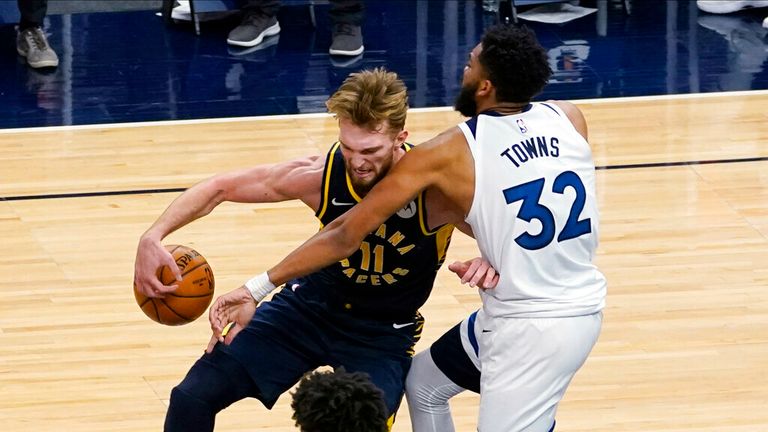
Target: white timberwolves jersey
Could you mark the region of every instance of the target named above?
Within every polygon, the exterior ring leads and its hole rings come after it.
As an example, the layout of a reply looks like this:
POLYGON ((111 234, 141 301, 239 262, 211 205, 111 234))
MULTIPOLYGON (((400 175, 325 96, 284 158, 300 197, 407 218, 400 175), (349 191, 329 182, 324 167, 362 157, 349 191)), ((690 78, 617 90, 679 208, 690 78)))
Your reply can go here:
POLYGON ((595 169, 589 144, 576 130, 563 111, 552 103, 532 103, 523 113, 505 116, 492 112, 482 114, 460 125, 473 155, 475 167, 475 189, 473 202, 466 220, 471 226, 482 254, 501 275, 497 288, 481 292, 485 314, 496 317, 565 317, 591 314, 601 310, 605 303, 606 283, 604 276, 592 263, 598 243, 599 216, 595 193, 595 169))

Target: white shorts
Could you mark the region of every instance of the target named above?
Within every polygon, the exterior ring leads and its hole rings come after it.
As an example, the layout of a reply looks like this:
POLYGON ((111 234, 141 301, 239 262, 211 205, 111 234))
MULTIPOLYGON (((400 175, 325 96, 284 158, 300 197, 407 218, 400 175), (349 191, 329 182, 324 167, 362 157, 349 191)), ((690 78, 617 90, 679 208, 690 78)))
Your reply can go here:
POLYGON ((559 318, 492 318, 482 310, 477 315, 475 326, 481 367, 481 396, 478 432, 548 432, 554 424, 557 407, 574 375, 583 364, 598 339, 602 320, 602 312, 584 316, 559 318))

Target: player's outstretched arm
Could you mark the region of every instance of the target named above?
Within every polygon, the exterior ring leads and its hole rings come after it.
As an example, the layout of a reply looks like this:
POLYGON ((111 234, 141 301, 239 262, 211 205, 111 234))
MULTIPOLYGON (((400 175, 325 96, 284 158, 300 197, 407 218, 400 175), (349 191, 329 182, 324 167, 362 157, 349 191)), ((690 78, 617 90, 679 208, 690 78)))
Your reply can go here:
POLYGON ((269 280, 278 285, 296 277, 302 276, 334 263, 351 255, 358 249, 365 236, 376 229, 392 215, 411 201, 423 190, 433 186, 442 185, 451 176, 450 169, 455 159, 455 155, 448 146, 452 139, 460 139, 465 147, 466 143, 458 128, 454 128, 416 147, 401 158, 364 198, 349 211, 329 224, 269 271, 269 280))
POLYGON ((324 157, 313 156, 279 164, 259 166, 220 174, 207 179, 193 186, 176 198, 156 221, 141 237, 138 245, 135 266, 134 282, 141 293, 149 297, 159 297, 176 289, 177 285, 164 285, 156 276, 157 269, 163 266, 168 266, 179 281, 180 273, 170 253, 160 243, 166 236, 191 222, 208 214, 217 206, 225 201, 254 203, 275 202, 293 199, 300 199, 315 209, 319 205, 324 157))
MULTIPOLYGON (((294 278, 305 275, 332 264, 353 254, 367 234, 374 230, 389 217, 416 197, 419 192, 429 187, 434 187, 452 200, 457 190, 470 190, 468 200, 471 204, 474 170, 465 138, 459 128, 453 128, 422 144, 417 146, 398 161, 391 170, 371 191, 363 200, 343 215, 327 225, 273 268, 249 281, 238 289, 243 294, 250 293, 257 302, 262 300, 272 289, 294 278), (454 182, 462 183, 464 187, 457 187, 454 182)), ((209 318, 215 335, 220 337, 222 327, 228 323, 214 312, 209 318)), ((449 220, 444 223, 458 222, 449 220)))

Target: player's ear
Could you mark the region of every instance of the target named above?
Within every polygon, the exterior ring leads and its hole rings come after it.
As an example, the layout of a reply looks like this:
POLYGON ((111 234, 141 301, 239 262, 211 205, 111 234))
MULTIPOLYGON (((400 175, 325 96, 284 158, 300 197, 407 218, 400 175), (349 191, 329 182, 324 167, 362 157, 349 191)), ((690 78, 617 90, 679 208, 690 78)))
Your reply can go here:
POLYGON ((482 97, 489 96, 494 89, 495 88, 492 83, 489 79, 484 79, 480 81, 480 82, 476 91, 476 95, 482 97))
POLYGON ((396 144, 399 146, 403 144, 406 140, 409 134, 407 130, 403 129, 396 135, 395 140, 396 144))

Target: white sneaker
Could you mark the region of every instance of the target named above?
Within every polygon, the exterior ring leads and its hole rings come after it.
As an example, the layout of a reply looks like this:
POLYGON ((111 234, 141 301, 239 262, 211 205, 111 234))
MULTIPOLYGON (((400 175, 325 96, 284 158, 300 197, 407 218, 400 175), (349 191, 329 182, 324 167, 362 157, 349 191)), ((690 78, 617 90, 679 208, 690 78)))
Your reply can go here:
POLYGON ((768 0, 697 0, 697 5, 699 9, 705 12, 719 14, 724 14, 752 8, 768 7, 768 0))
POLYGON ((17 37, 17 50, 18 54, 26 58, 27 63, 33 68, 57 67, 59 63, 58 57, 54 50, 49 45, 45 34, 40 27, 34 27, 18 32, 17 37))
MULTIPOLYGON (((231 10, 214 10, 203 12, 197 12, 198 20, 200 22, 207 22, 211 21, 222 20, 241 13, 236 8, 231 10)), ((192 20, 190 5, 188 0, 176 0, 179 4, 171 10, 171 18, 176 21, 187 21, 191 22, 192 20)), ((162 17, 162 12, 157 12, 155 16, 162 17)))

